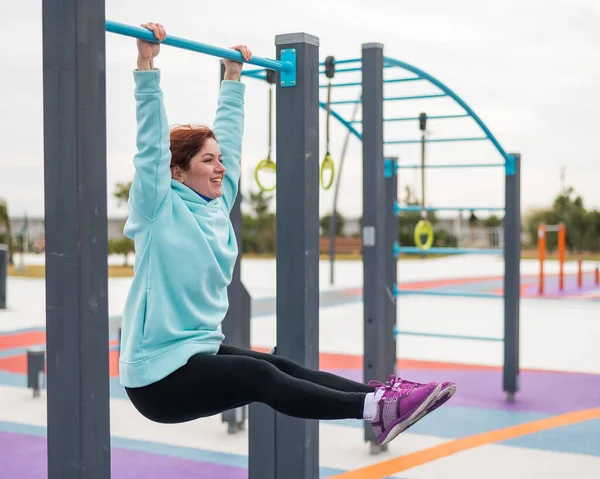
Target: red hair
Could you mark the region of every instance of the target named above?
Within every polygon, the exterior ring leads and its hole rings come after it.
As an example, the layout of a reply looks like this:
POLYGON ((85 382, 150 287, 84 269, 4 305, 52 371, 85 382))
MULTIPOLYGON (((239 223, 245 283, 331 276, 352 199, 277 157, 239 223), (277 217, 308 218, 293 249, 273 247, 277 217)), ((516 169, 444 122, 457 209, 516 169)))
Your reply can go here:
POLYGON ((216 137, 213 131, 209 128, 205 126, 179 125, 172 128, 170 134, 171 168, 177 166, 186 172, 189 168, 189 161, 200 151, 207 139, 211 138, 216 141, 216 137))

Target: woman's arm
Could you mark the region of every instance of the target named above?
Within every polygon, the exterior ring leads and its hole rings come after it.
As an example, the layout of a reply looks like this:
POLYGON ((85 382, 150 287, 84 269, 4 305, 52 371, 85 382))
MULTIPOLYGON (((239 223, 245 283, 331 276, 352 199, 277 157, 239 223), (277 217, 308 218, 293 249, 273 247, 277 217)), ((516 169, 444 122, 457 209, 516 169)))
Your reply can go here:
MULTIPOLYGON (((170 135, 160 82, 160 70, 154 69, 154 59, 160 52, 160 43, 149 42, 137 39, 138 50, 137 69, 134 73, 137 128, 137 153, 133 159, 135 172, 130 193, 130 207, 149 221, 154 220, 165 197, 170 189, 171 180, 170 167, 171 154, 170 149, 170 135)), ((153 31, 158 42, 163 41, 166 35, 164 28, 159 24, 148 23, 141 26, 153 31)))
MULTIPOLYGON (((226 168, 225 179, 223 183, 223 199, 228 209, 231 210, 238 192, 241 170, 240 165, 243 133, 244 129, 244 101, 245 85, 240 80, 243 63, 230 60, 224 60, 225 70, 213 129, 220 147, 223 158, 223 163, 226 168)), ((248 48, 242 45, 237 45, 234 49, 240 51, 246 61, 251 60, 252 54, 248 48)))

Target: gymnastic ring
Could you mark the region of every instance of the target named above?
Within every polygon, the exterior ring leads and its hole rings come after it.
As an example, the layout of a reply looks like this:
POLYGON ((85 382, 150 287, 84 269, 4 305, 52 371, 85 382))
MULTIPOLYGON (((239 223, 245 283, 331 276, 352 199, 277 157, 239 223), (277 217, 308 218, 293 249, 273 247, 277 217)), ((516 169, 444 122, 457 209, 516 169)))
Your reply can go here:
POLYGON ((334 178, 334 163, 329 152, 327 152, 321 164, 320 173, 320 179, 321 185, 324 190, 328 190, 332 185, 334 178), (324 171, 328 169, 331 170, 329 181, 325 184, 324 175, 324 171))
POLYGON ((267 158, 259 162, 255 169, 255 180, 259 187, 263 192, 267 192, 275 190, 276 184, 269 188, 265 187, 261 182, 259 178, 259 172, 265 170, 263 171, 275 173, 276 171, 276 164, 272 161, 270 157, 267 158))
POLYGON ((426 250, 430 249, 433 244, 434 238, 434 233, 432 225, 428 220, 420 220, 415 227, 414 234, 414 240, 415 244, 418 248, 422 250, 426 250), (421 237, 425 235, 427 238, 424 244, 422 241, 421 237))

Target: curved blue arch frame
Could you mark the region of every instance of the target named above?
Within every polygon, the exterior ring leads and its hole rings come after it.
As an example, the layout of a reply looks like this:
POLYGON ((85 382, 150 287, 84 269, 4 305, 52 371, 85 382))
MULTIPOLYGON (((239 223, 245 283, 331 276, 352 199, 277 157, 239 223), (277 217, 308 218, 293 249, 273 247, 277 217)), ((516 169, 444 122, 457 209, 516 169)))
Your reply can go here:
MULTIPOLYGON (((384 56, 384 65, 387 67, 398 67, 413 73, 420 79, 426 80, 440 89, 449 97, 453 99, 467 114, 470 117, 474 120, 504 159, 507 168, 507 172, 512 171, 512 158, 503 148, 493 134, 481 119, 467 103, 444 83, 426 72, 414 66, 400 60, 384 56)), ((362 135, 357 129, 353 127, 352 122, 345 119, 336 111, 330 106, 331 115, 343 125, 358 139, 362 142, 362 135)), ((266 79, 265 69, 255 69, 241 73, 243 75, 262 80, 266 79)), ((336 60, 336 64, 361 62, 360 58, 356 59, 344 60, 336 60)), ((326 103, 319 101, 319 106, 326 110, 327 108, 326 103)), ((321 74, 325 74, 322 70, 321 74)))
POLYGON ((443 83, 427 73, 407 63, 388 57, 384 57, 384 62, 391 64, 412 72, 420 77, 425 79, 442 90, 464 109, 473 119, 479 126, 494 145, 498 151, 507 162, 510 161, 509 155, 505 151, 495 137, 480 118, 459 96, 443 83))

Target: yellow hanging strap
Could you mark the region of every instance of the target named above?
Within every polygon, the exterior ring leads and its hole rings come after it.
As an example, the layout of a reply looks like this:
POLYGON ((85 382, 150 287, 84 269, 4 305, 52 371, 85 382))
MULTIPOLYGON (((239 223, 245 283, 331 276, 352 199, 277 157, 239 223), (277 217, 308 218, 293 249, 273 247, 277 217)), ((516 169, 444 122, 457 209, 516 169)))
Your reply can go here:
POLYGON ((426 120, 427 118, 425 113, 421 113, 419 117, 420 128, 422 132, 421 145, 421 199, 421 219, 415 227, 414 234, 414 240, 415 244, 419 249, 424 250, 430 249, 434 241, 434 233, 432 224, 428 221, 425 197, 425 140, 426 120))
POLYGON ((265 192, 273 191, 277 187, 274 180, 272 187, 267 187, 262 184, 258 173, 261 172, 276 174, 276 164, 271 160, 272 144, 272 113, 274 74, 273 70, 267 70, 267 80, 270 84, 269 91, 268 127, 268 152, 267 157, 259 162, 255 170, 255 179, 260 189, 265 192))
POLYGON ((326 154, 321 164, 320 173, 320 182, 323 189, 328 190, 332 186, 334 179, 334 164, 330 152, 330 132, 331 102, 331 93, 332 87, 331 80, 334 76, 335 72, 335 61, 334 57, 330 56, 326 58, 325 65, 325 73, 328 79, 327 93, 326 114, 326 154), (325 180, 325 170, 330 170, 329 181, 325 180))

